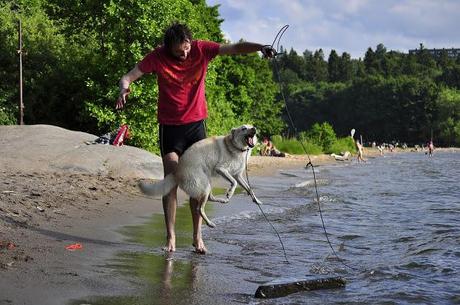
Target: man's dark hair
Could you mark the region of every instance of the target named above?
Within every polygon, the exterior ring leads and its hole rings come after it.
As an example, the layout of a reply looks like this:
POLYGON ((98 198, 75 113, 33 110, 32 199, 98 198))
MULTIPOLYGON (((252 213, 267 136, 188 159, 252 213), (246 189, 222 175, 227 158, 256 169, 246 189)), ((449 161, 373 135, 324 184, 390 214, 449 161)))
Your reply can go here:
POLYGON ((166 29, 165 33, 164 34, 164 46, 169 50, 171 50, 172 46, 178 44, 182 43, 187 40, 192 41, 192 34, 190 30, 185 24, 181 24, 176 22, 166 29))

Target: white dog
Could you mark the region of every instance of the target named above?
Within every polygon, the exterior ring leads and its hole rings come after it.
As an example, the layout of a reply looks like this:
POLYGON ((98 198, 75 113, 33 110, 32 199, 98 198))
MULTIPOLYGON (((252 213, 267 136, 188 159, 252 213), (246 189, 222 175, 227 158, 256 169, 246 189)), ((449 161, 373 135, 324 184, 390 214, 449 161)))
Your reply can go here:
POLYGON ((205 215, 205 205, 208 200, 223 203, 227 203, 234 193, 238 183, 245 189, 255 203, 261 204, 243 177, 244 170, 252 149, 257 142, 256 133, 256 128, 248 125, 244 125, 233 129, 229 135, 225 136, 210 137, 197 142, 187 149, 180 158, 175 172, 168 175, 162 180, 154 184, 141 182, 140 187, 145 194, 155 196, 163 196, 167 194, 177 185, 192 198, 199 202, 198 206, 200 214, 208 226, 215 227, 215 224, 205 215), (218 174, 230 182, 230 186, 226 193, 226 198, 217 198, 212 195, 210 181, 212 176, 217 176, 218 174))

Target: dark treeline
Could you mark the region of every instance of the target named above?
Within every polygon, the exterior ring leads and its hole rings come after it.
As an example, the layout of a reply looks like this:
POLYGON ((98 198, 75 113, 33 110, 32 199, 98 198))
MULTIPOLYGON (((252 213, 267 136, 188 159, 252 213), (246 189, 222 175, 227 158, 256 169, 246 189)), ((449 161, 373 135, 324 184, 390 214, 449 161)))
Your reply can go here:
MULTIPOLYGON (((133 84, 127 107, 122 111, 115 111, 114 105, 118 92, 118 82, 121 76, 128 71, 153 48, 161 43, 164 29, 174 21, 188 23, 196 38, 224 42, 220 26, 223 20, 219 17, 218 6, 209 6, 202 0, 0 0, 0 124, 16 124, 18 115, 18 19, 22 19, 24 48, 24 120, 26 124, 52 124, 66 128, 100 134, 116 129, 121 123, 129 124, 132 136, 129 144, 158 152, 156 109, 157 91, 155 75, 144 77, 133 84)), ((285 95, 299 134, 310 129, 316 123, 330 122, 338 136, 349 135, 350 128, 354 128, 368 140, 385 141, 397 140, 410 143, 426 141, 432 130, 437 144, 445 145, 460 145, 460 63, 444 55, 434 59, 423 48, 418 55, 409 55, 387 51, 383 45, 378 45, 375 51, 369 49, 363 61, 353 59, 346 53, 339 55, 333 50, 326 60, 322 50, 299 55, 292 50, 276 58, 285 95)), ((211 64, 206 82, 209 116, 207 124, 209 134, 225 134, 233 127, 242 123, 251 123, 258 127, 262 135, 293 135, 276 80, 274 63, 253 55, 217 57, 211 64)))
POLYGON ((272 65, 275 74, 278 71, 288 102, 288 108, 297 128, 301 130, 309 129, 314 123, 328 121, 339 135, 347 135, 353 127, 369 141, 389 142, 394 141, 405 142, 413 144, 426 142, 433 135, 435 141, 441 145, 460 145, 460 58, 449 58, 446 50, 438 57, 434 57, 422 45, 416 54, 406 54, 387 50, 383 44, 379 44, 375 49, 369 48, 366 53, 364 59, 353 59, 345 52, 339 56, 333 49, 326 60, 321 49, 314 52, 306 51, 301 55, 292 50, 288 52, 281 50, 283 54, 278 57, 276 66, 272 65))

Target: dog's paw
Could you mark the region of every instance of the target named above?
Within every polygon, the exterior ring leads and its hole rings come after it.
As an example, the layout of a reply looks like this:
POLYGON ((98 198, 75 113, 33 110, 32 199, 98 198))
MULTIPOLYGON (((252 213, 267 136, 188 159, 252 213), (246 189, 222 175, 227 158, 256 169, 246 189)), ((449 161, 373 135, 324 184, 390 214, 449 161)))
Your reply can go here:
POLYGON ((228 200, 234 195, 234 188, 233 190, 229 190, 226 194, 227 195, 225 195, 228 200))
POLYGON ((253 202, 259 205, 263 204, 258 198, 254 197, 253 200, 253 202))

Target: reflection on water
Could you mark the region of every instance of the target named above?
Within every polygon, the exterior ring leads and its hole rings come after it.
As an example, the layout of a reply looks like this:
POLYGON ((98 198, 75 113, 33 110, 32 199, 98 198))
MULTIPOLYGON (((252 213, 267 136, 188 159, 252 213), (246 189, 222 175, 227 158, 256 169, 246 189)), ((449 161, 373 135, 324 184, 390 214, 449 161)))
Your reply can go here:
POLYGON ((126 228, 123 233, 132 241, 146 245, 147 251, 132 251, 121 253, 109 265, 139 282, 139 290, 135 297, 92 298, 75 304, 343 304, 460 304, 460 225, 460 190, 458 180, 460 176, 460 153, 438 153, 431 159, 420 153, 390 155, 370 160, 365 164, 350 163, 339 166, 320 166, 315 169, 320 183, 318 191, 329 237, 341 260, 333 256, 326 241, 314 198, 311 171, 303 169, 286 171, 275 177, 252 178, 251 183, 258 197, 264 202, 263 209, 282 237, 290 263, 286 265, 279 241, 257 208, 246 194, 237 195, 228 205, 207 204, 208 215, 219 225, 214 229, 205 228, 203 232, 210 254, 202 257, 191 252, 191 218, 188 206, 179 208, 177 219, 178 248, 171 261, 160 250, 164 242, 164 221, 162 215, 154 215, 147 225, 126 228), (339 275, 346 278, 348 286, 344 289, 304 292, 273 300, 260 300, 252 298, 259 284, 282 278, 300 278, 312 275, 339 275), (357 270, 348 269, 343 262, 357 270))
MULTIPOLYGON (((139 280, 139 295, 133 296, 93 297, 83 300, 74 301, 70 304, 116 305, 153 304, 185 304, 184 302, 195 289, 199 267, 192 253, 182 253, 183 257, 176 258, 173 254, 162 253, 161 248, 165 241, 164 236, 164 224, 163 215, 153 215, 150 221, 141 226, 133 226, 125 227, 121 232, 132 242, 142 243, 154 251, 134 252, 121 252, 106 266, 116 270, 125 276, 127 275, 139 280)), ((192 224, 188 204, 177 209, 177 245, 179 249, 184 249, 188 246, 191 251, 191 232, 192 224)))
MULTIPOLYGON (((127 226, 119 230, 129 242, 142 244, 146 246, 147 251, 133 251, 121 252, 105 266, 115 270, 124 276, 131 276, 139 287, 135 296, 117 296, 101 297, 95 296, 80 300, 74 300, 70 304, 112 305, 171 304, 214 304, 213 289, 206 293, 200 292, 199 288, 209 276, 201 274, 200 269, 203 265, 202 256, 192 252, 192 221, 188 201, 182 206, 178 207, 176 213, 176 244, 178 251, 174 253, 166 253, 162 250, 165 240, 164 220, 163 215, 154 214, 149 221, 142 225, 127 226)), ((222 188, 213 188, 213 194, 217 196, 225 194, 226 190, 222 188)), ((213 205, 207 204, 207 212, 213 215, 213 205)), ((235 195, 241 194, 242 190, 239 186, 235 191, 235 195)))

